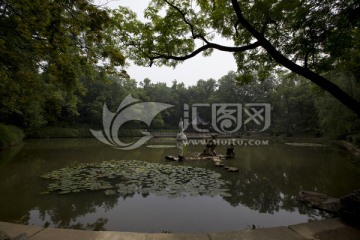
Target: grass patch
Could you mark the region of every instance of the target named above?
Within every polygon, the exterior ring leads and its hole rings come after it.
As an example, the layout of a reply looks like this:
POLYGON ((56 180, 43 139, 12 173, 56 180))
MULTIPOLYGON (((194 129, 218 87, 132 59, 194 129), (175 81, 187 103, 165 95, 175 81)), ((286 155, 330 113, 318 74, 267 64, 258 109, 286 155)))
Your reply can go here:
POLYGON ((11 125, 0 124, 0 149, 6 148, 11 146, 22 140, 25 136, 24 132, 19 128, 11 125))

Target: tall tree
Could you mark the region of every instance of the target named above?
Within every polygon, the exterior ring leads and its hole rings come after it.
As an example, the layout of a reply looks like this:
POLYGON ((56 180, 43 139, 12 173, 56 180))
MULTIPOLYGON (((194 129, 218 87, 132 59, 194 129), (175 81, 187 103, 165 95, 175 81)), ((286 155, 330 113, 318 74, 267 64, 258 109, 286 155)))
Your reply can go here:
MULTIPOLYGON (((320 127, 333 138, 342 139, 349 135, 355 134, 359 135, 360 131, 360 120, 355 114, 345 107, 338 102, 328 94, 324 94, 315 100, 315 105, 319 113, 319 119, 320 127)), ((332 72, 328 74, 328 77, 333 80, 343 88, 352 93, 356 97, 360 98, 360 83, 354 77, 352 73, 346 72, 332 72)))
POLYGON ((13 121, 18 118, 17 123, 21 125, 39 125, 47 121, 46 111, 52 114, 59 114, 63 111, 68 111, 76 114, 76 93, 85 91, 78 79, 82 76, 89 76, 96 71, 105 72, 114 72, 116 66, 124 65, 124 56, 114 47, 112 35, 107 31, 112 22, 107 10, 101 9, 92 4, 90 0, 1 0, 0 5, 0 103, 2 121, 13 121))
MULTIPOLYGON (((145 65, 167 65, 174 66, 180 62, 193 57, 200 53, 208 56, 214 49, 234 53, 242 78, 248 80, 252 71, 256 70, 264 78, 277 66, 285 67, 295 73, 308 79, 332 95, 349 108, 360 116, 360 102, 322 75, 340 64, 346 65, 350 63, 348 56, 359 56, 359 46, 357 38, 359 34, 360 17, 357 13, 360 9, 360 0, 345 1, 333 0, 316 1, 310 0, 265 0, 257 1, 247 0, 239 2, 235 0, 215 0, 211 1, 201 0, 152 0, 145 12, 145 17, 149 20, 144 23, 136 19, 136 14, 125 8, 120 8, 114 12, 114 16, 120 24, 117 25, 117 35, 121 43, 126 47, 127 55, 138 64, 145 65), (233 40, 234 46, 226 46, 212 42, 216 35, 233 40)), ((352 57, 352 64, 356 63, 356 58, 352 57)))
POLYGON ((304 79, 291 73, 292 74, 279 74, 278 77, 281 80, 274 90, 271 95, 272 109, 273 107, 272 116, 273 116, 272 120, 273 124, 277 130, 285 130, 289 132, 303 130, 315 130, 318 126, 318 114, 314 105, 315 101, 319 96, 319 89, 304 79))

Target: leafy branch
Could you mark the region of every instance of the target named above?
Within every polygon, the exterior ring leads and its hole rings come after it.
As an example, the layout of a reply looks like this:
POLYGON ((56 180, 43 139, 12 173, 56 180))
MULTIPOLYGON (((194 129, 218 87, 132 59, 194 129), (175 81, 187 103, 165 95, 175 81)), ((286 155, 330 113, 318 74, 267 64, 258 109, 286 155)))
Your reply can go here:
POLYGON ((171 3, 167 0, 164 0, 167 4, 173 8, 178 12, 181 14, 183 20, 190 28, 190 29, 192 36, 193 39, 197 39, 199 38, 204 41, 204 42, 209 43, 206 39, 205 37, 200 34, 195 34, 195 30, 193 24, 188 21, 186 17, 186 13, 185 13, 178 7, 171 3))
POLYGON ((168 0, 164 0, 169 6, 177 11, 181 16, 183 22, 189 26, 191 33, 193 39, 202 39, 206 44, 202 46, 190 53, 182 56, 178 56, 159 53, 153 53, 152 56, 146 55, 150 60, 150 67, 152 66, 155 60, 160 59, 183 61, 192 58, 200 53, 210 49, 214 49, 222 51, 231 52, 241 52, 249 50, 254 49, 260 46, 259 42, 255 42, 241 47, 237 46, 226 46, 210 42, 203 35, 195 33, 195 28, 191 22, 187 18, 185 13, 178 7, 169 1, 168 0))
POLYGON ((287 68, 293 72, 298 74, 308 79, 323 89, 327 91, 345 105, 351 109, 360 116, 360 102, 355 99, 349 95, 335 84, 329 80, 318 74, 314 72, 309 69, 302 67, 294 62, 290 60, 281 53, 265 38, 263 34, 257 31, 244 17, 241 9, 239 5, 237 0, 231 0, 233 7, 238 19, 238 21, 252 36, 256 38, 259 44, 270 54, 272 58, 280 64, 287 68))
POLYGON ((173 60, 182 61, 189 59, 206 50, 211 49, 216 49, 221 51, 232 52, 242 52, 248 50, 257 48, 257 47, 261 45, 257 42, 244 46, 240 47, 235 47, 225 46, 213 43, 209 43, 197 49, 189 54, 182 56, 178 56, 162 54, 158 53, 154 56, 150 57, 150 67, 151 67, 154 61, 154 60, 159 59, 173 60))

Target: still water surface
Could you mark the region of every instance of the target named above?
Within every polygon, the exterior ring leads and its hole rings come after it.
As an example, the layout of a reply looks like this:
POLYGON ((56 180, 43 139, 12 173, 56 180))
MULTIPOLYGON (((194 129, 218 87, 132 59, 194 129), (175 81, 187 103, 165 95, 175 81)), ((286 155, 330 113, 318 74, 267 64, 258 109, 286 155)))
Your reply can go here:
MULTIPOLYGON (((296 198, 301 190, 317 191, 337 197, 360 188, 360 167, 352 162, 348 153, 334 146, 320 147, 308 147, 290 146, 270 141, 268 146, 244 146, 235 148, 235 159, 226 161, 226 165, 239 168, 239 173, 227 173, 221 168, 215 167, 211 161, 175 162, 166 162, 163 158, 167 155, 178 155, 179 148, 149 148, 145 145, 135 150, 129 151, 116 150, 93 139, 43 139, 41 140, 27 140, 22 144, 8 150, 0 151, 0 221, 19 222, 32 225, 81 229, 150 232, 214 232, 238 230, 253 227, 269 227, 293 224, 328 217, 328 215, 300 204, 296 198), (53 170, 82 163, 102 162, 109 160, 139 160, 163 164, 182 165, 205 168, 221 173, 223 179, 231 182, 229 187, 232 197, 212 196, 191 196, 172 198, 168 196, 157 196, 153 194, 146 196, 139 194, 125 197, 117 196, 105 196, 103 192, 85 192, 60 195, 54 193, 47 195, 40 195, 47 187, 48 182, 38 177, 53 170)), ((189 156, 202 151, 203 146, 188 146, 186 152, 189 156)), ((147 144, 169 144, 176 145, 175 140, 156 140, 147 144)), ((226 146, 219 146, 216 152, 225 154, 226 146)))

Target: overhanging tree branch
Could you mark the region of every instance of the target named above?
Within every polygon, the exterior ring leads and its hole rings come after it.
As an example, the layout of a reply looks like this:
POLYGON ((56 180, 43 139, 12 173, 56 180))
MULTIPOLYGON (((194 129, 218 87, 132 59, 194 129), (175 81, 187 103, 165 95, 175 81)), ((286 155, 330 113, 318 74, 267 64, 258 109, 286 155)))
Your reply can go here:
POLYGON ((298 74, 308 79, 323 89, 327 91, 342 103, 356 113, 360 118, 360 102, 355 99, 349 95, 329 80, 318 74, 310 70, 305 68, 298 65, 294 62, 290 60, 281 53, 259 32, 243 17, 242 11, 239 5, 237 0, 231 0, 234 10, 241 25, 253 36, 257 39, 259 44, 263 47, 274 60, 285 67, 293 72, 298 74))
POLYGON ((239 47, 235 47, 225 46, 213 43, 209 43, 197 49, 189 54, 182 56, 178 56, 162 54, 155 54, 155 56, 149 57, 150 59, 150 67, 151 67, 154 61, 154 60, 159 59, 173 60, 182 61, 189 59, 206 50, 211 49, 216 49, 221 51, 230 52, 241 52, 249 50, 254 49, 260 46, 261 45, 257 42, 248 45, 239 47))
POLYGON ((181 14, 183 20, 190 28, 193 40, 199 38, 203 40, 204 42, 209 43, 206 39, 205 37, 200 34, 196 34, 194 28, 194 26, 187 20, 186 15, 180 8, 171 3, 167 0, 164 0, 167 4, 173 8, 178 12, 181 14))
POLYGON ((232 52, 242 52, 247 50, 254 49, 260 46, 258 42, 252 43, 248 45, 240 47, 235 47, 225 46, 214 43, 209 42, 205 37, 199 33, 196 33, 193 25, 187 18, 185 13, 178 7, 174 4, 167 0, 164 0, 170 7, 174 9, 180 14, 182 19, 184 23, 188 25, 190 29, 192 38, 194 39, 198 39, 198 38, 204 41, 205 45, 186 55, 182 56, 169 55, 165 54, 157 53, 153 53, 153 57, 149 57, 147 54, 146 57, 150 59, 150 67, 151 67, 156 59, 163 59, 170 60, 183 61, 191 58, 202 52, 203 52, 209 49, 216 49, 221 51, 232 52))

